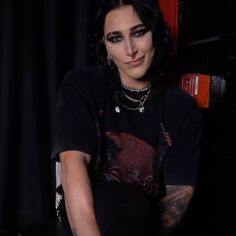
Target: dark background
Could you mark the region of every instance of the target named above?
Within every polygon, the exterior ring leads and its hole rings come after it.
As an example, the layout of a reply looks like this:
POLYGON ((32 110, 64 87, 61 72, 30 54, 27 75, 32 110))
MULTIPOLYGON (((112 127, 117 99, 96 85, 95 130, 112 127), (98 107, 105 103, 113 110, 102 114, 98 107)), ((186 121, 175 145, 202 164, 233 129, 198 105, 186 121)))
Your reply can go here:
MULTIPOLYGON (((93 61, 93 53, 94 47, 91 37, 92 28, 91 24, 97 5, 96 1, 64 0, 0 0, 0 235, 16 235, 20 232, 24 235, 57 235, 60 228, 53 228, 56 217, 54 209, 54 171, 49 159, 53 144, 54 134, 55 106, 58 88, 66 72, 75 66, 88 64, 93 61)), ((182 73, 190 72, 222 76, 226 81, 226 91, 217 107, 211 107, 202 111, 205 122, 205 128, 202 144, 199 178, 193 203, 182 223, 175 233, 177 235, 213 235, 217 233, 226 236, 233 236, 236 232, 234 224, 235 214, 235 188, 233 160, 236 156, 235 148, 236 144, 235 134, 236 128, 236 97, 235 92, 236 42, 235 11, 233 5, 233 0, 208 1, 181 0, 180 5, 179 62, 182 73)))

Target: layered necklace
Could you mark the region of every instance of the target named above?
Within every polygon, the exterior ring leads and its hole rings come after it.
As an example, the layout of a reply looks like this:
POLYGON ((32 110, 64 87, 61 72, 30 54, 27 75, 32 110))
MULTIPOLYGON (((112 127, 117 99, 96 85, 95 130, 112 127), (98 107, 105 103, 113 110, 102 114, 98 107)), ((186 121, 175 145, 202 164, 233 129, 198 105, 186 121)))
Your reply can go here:
POLYGON ((119 92, 116 98, 117 106, 116 104, 115 109, 116 113, 120 113, 121 111, 121 106, 129 110, 136 111, 134 110, 138 110, 141 114, 142 113, 145 111, 145 103, 148 99, 150 97, 151 89, 151 85, 150 83, 145 87, 140 89, 132 88, 122 84, 121 85, 119 92))

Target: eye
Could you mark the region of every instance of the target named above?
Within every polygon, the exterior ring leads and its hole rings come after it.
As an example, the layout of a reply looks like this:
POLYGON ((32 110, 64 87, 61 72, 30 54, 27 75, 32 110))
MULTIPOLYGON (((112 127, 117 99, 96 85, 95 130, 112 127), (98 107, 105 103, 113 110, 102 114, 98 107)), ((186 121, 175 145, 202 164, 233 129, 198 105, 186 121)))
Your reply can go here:
POLYGON ((114 43, 120 42, 122 40, 122 36, 121 35, 117 35, 115 36, 111 36, 107 38, 108 41, 114 43))
POLYGON ((136 31, 132 32, 132 36, 135 37, 141 37, 147 33, 148 31, 148 30, 144 28, 145 29, 134 30, 136 31))

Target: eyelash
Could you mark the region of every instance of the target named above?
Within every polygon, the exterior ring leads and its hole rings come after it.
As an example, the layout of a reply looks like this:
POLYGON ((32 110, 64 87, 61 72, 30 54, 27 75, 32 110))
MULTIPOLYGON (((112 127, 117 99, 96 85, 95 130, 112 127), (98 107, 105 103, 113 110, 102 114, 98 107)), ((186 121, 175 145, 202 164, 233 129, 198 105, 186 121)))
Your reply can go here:
POLYGON ((122 36, 112 36, 108 38, 108 41, 114 43, 120 42, 122 40, 122 36))
MULTIPOLYGON (((141 37, 147 33, 149 31, 146 29, 141 29, 136 31, 135 31, 131 33, 131 36, 136 38, 141 37)), ((120 42, 122 40, 122 36, 120 35, 116 35, 118 36, 112 36, 107 39, 109 42, 116 43, 120 42)))
POLYGON ((149 31, 146 29, 142 29, 132 32, 132 34, 131 35, 135 37, 141 37, 147 33, 149 31))

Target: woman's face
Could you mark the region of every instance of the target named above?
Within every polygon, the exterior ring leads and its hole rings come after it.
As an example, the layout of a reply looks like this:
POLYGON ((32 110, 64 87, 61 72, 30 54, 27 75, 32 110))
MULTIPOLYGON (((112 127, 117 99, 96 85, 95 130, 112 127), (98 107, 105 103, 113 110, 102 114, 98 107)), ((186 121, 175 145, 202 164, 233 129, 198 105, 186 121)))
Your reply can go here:
POLYGON ((106 48, 108 54, 112 60, 116 65, 118 69, 122 83, 128 86, 135 87, 141 87, 145 81, 139 79, 143 77, 151 65, 155 49, 154 51, 151 31, 145 27, 137 14, 134 9, 131 5, 127 5, 111 11, 106 15, 104 27, 104 36, 106 48))

